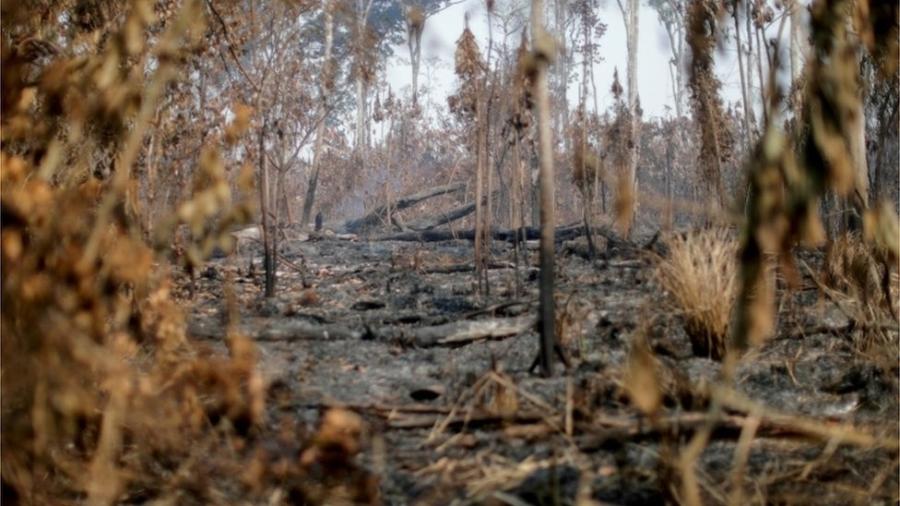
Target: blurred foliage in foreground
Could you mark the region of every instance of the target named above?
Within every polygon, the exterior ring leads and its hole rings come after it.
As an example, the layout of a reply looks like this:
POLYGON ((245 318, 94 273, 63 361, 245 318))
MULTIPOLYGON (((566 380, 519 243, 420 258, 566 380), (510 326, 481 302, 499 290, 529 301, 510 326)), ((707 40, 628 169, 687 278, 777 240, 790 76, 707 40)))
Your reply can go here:
MULTIPOLYGON (((3 501, 36 503, 87 502, 98 504, 156 499, 172 504, 221 502, 232 489, 261 493, 265 480, 294 478, 287 490, 307 501, 322 501, 321 479, 307 480, 297 458, 278 468, 264 464, 277 458, 248 443, 261 438, 266 388, 256 369, 256 352, 250 340, 232 331, 228 336, 229 356, 211 358, 185 340, 185 317, 172 292, 173 284, 166 266, 176 227, 188 227, 192 238, 180 258, 193 267, 216 246, 227 246, 227 229, 251 219, 251 202, 233 196, 219 150, 234 144, 251 124, 251 109, 236 105, 233 123, 199 152, 192 196, 153 230, 152 242, 141 227, 135 168, 158 103, 182 71, 183 63, 202 46, 205 27, 201 1, 186 1, 180 7, 140 0, 131 2, 4 3, 2 62, 2 200, 2 446, 3 501), (28 32, 54 18, 69 20, 71 47, 61 48, 28 32), (212 484, 211 476, 229 477, 227 483, 212 484)), ((309 465, 338 466, 356 451, 359 431, 338 430, 324 426, 306 454, 309 465)), ((252 194, 252 169, 246 164, 239 178, 240 195, 252 194)), ((361 423, 349 415, 332 415, 331 425, 353 428, 361 423)), ((291 426, 275 436, 297 445, 302 439, 291 426)))

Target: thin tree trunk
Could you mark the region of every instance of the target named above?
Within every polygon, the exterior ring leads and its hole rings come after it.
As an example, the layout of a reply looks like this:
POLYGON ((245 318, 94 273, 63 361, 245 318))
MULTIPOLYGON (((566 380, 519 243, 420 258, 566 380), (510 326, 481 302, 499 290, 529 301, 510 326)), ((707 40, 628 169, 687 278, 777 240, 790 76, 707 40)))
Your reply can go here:
POLYGON ((479 294, 484 294, 486 289, 484 282, 484 269, 486 265, 484 248, 485 236, 484 238, 485 212, 483 201, 483 188, 485 168, 484 158, 485 154, 484 137, 483 132, 485 121, 484 107, 485 107, 483 94, 479 91, 477 99, 476 111, 477 125, 474 132, 476 139, 476 190, 475 194, 476 206, 475 227, 476 237, 474 247, 476 281, 479 294))
POLYGON ((369 10, 372 4, 372 0, 356 0, 355 22, 356 52, 357 63, 355 84, 356 98, 356 117, 354 155, 361 171, 365 161, 365 153, 368 141, 366 129, 367 103, 367 86, 364 68, 366 64, 363 45, 369 10))
POLYGON ((739 2, 736 0, 733 3, 733 14, 735 30, 738 60, 744 116, 742 121, 744 132, 743 138, 744 152, 749 155, 750 149, 749 109, 749 104, 747 88, 745 76, 745 70, 742 52, 743 52, 741 41, 741 32, 739 22, 739 2))
POLYGON ((279 211, 278 198, 282 188, 281 187, 282 182, 281 173, 276 176, 274 188, 270 190, 269 196, 269 205, 274 199, 274 209, 272 219, 272 229, 270 233, 271 248, 270 252, 271 258, 270 263, 272 266, 272 293, 274 296, 275 288, 275 282, 277 274, 277 260, 279 248, 279 242, 281 231, 281 215, 279 211))
POLYGON ((362 75, 358 75, 355 82, 356 98, 356 117, 355 140, 355 148, 359 157, 361 157, 363 149, 365 145, 365 122, 366 102, 364 80, 362 75))
POLYGON ((424 29, 426 18, 421 9, 417 7, 407 10, 407 44, 410 56, 412 105, 417 106, 418 79, 421 57, 421 40, 424 29), (412 9, 418 9, 416 12, 412 9))
MULTIPOLYGON (((626 174, 628 187, 624 190, 632 192, 630 209, 626 210, 628 214, 627 223, 633 224, 636 216, 637 198, 637 181, 636 172, 638 159, 639 133, 639 120, 637 112, 638 99, 637 80, 637 61, 639 26, 639 0, 627 0, 627 9, 618 3, 625 22, 626 32, 626 43, 628 56, 627 63, 627 94, 630 122, 629 126, 631 141, 628 151, 627 173, 626 174)), ((631 230, 631 225, 625 232, 627 237, 631 230)))
POLYGON ((296 220, 291 208, 290 201, 288 197, 286 178, 286 172, 280 173, 281 181, 278 186, 281 188, 280 195, 283 208, 283 215, 287 218, 286 224, 289 226, 293 226, 296 220))
MULTIPOLYGON (((747 65, 747 76, 748 99, 752 100, 753 73, 754 47, 754 39, 752 30, 752 26, 750 2, 743 2, 741 3, 745 8, 744 14, 745 18, 745 28, 748 51, 746 55, 747 65)), ((763 89, 763 81, 760 73, 759 76, 760 91, 763 89)), ((752 104, 750 104, 751 108, 752 111, 752 104)))
MULTIPOLYGON (((512 194, 510 210, 510 230, 518 230, 524 227, 523 217, 524 211, 523 187, 522 182, 523 178, 519 140, 519 134, 516 130, 514 133, 514 145, 512 171, 512 194)), ((514 296, 518 298, 521 292, 520 263, 520 252, 522 245, 518 240, 513 242, 513 250, 515 267, 514 274, 514 296)))
POLYGON ((677 77, 674 64, 670 64, 669 67, 670 79, 674 101, 675 101, 676 117, 680 118, 682 115, 682 108, 680 102, 681 99, 679 95, 677 77))
POLYGON ((593 203, 598 177, 599 167, 593 167, 593 179, 585 170, 584 163, 587 157, 588 148, 587 137, 587 119, 586 106, 588 82, 588 63, 593 60, 593 53, 590 49, 590 28, 586 22, 582 28, 584 43, 579 109, 581 124, 579 130, 580 139, 575 140, 578 144, 576 149, 581 151, 580 155, 582 180, 581 186, 582 194, 582 211, 590 257, 594 258, 596 254, 596 249, 591 232, 593 213, 593 203))
POLYGON ((571 152, 571 143, 568 135, 564 135, 569 131, 569 110, 567 92, 567 81, 569 69, 568 64, 568 47, 565 35, 565 28, 567 8, 567 0, 556 0, 555 4, 556 8, 555 19, 556 27, 555 29, 559 44, 558 50, 557 75, 557 93, 559 101, 560 127, 558 131, 563 133, 563 139, 566 152, 571 152))
POLYGON ((854 191, 851 197, 851 203, 856 214, 851 221, 851 229, 861 229, 863 215, 869 204, 869 190, 868 165, 866 143, 865 115, 862 96, 853 105, 853 114, 848 116, 853 119, 848 126, 850 130, 849 135, 849 148, 855 171, 855 178, 854 191))
MULTIPOLYGON (((494 219, 493 212, 493 198, 487 198, 484 228, 484 232, 485 247, 483 251, 485 255, 484 262, 484 268, 482 274, 484 277, 486 295, 490 295, 490 290, 487 267, 492 247, 492 237, 491 232, 494 219)), ((488 122, 489 114, 486 114, 483 138, 485 149, 484 167, 486 182, 486 190, 483 194, 484 197, 489 197, 493 195, 493 181, 492 172, 490 168, 492 165, 490 144, 489 140, 490 130, 488 122)))
POLYGON ((768 107, 768 101, 766 98, 766 88, 764 84, 765 80, 762 61, 762 56, 764 52, 768 55, 768 52, 766 48, 762 43, 760 39, 760 30, 757 26, 755 33, 757 44, 757 63, 759 80, 761 104, 763 116, 763 125, 768 124, 768 118, 769 114, 768 107))
MULTIPOLYGON (((599 186, 595 186, 598 188, 601 206, 601 213, 605 214, 607 212, 606 195, 606 184, 605 180, 599 177, 599 172, 595 176, 595 185, 597 180, 599 180, 599 186)), ((594 65, 593 62, 590 66, 590 74, 593 98, 594 112, 595 114, 599 115, 598 95, 595 77, 594 65)))
MULTIPOLYGON (((488 44, 485 56, 485 73, 481 87, 483 108, 482 118, 479 124, 479 134, 482 145, 481 160, 482 181, 485 186, 481 193, 480 201, 486 197, 493 195, 493 181, 491 167, 490 119, 493 102, 494 86, 491 80, 492 75, 491 68, 491 57, 493 49, 492 8, 487 10, 488 44)), ((488 198, 482 213, 482 248, 481 265, 479 285, 483 287, 483 292, 486 296, 490 294, 488 267, 492 239, 491 230, 493 217, 493 198, 488 198)))
POLYGON ((664 228, 670 231, 673 227, 674 221, 672 199, 672 144, 673 142, 671 137, 667 137, 666 148, 665 188, 666 204, 664 222, 664 228))
POLYGON ((261 227, 264 250, 265 292, 265 297, 269 298, 274 296, 275 288, 275 274, 274 253, 272 249, 271 234, 269 219, 269 185, 268 168, 266 163, 265 148, 265 144, 266 124, 260 128, 259 135, 259 151, 260 163, 259 186, 261 221, 261 227))
POLYGON ((539 282, 540 330, 540 363, 542 375, 548 377, 553 375, 553 356, 555 348, 554 267, 555 246, 554 241, 555 213, 554 195, 553 146, 551 131, 547 76, 548 59, 553 55, 539 53, 540 48, 546 48, 553 45, 546 40, 549 36, 544 30, 542 0, 532 0, 531 21, 533 38, 532 46, 536 62, 536 73, 533 82, 538 132, 538 147, 540 162, 539 176, 540 194, 540 222, 541 226, 540 245, 540 278, 539 282))
POLYGON ((531 199, 531 226, 534 228, 540 228, 540 202, 539 173, 540 160, 539 156, 536 152, 532 152, 530 157, 530 161, 529 165, 531 170, 529 175, 531 199))
MULTIPOLYGON (((676 117, 682 117, 683 113, 684 97, 684 81, 683 40, 679 31, 673 31, 673 27, 675 23, 679 23, 679 16, 675 13, 675 20, 664 24, 670 45, 673 57, 669 65, 670 75, 672 81, 673 97, 675 104, 676 117)), ((676 6, 672 6, 673 12, 676 6)))

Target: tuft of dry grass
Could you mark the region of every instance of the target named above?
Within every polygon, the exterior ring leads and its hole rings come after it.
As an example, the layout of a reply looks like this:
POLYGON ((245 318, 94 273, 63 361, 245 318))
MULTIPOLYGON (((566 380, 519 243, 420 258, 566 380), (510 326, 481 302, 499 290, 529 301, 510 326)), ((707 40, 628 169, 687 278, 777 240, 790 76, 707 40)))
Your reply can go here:
POLYGON ((823 287, 824 295, 836 303, 845 314, 862 330, 857 345, 861 351, 868 350, 871 345, 879 342, 886 345, 896 346, 896 316, 900 311, 898 306, 900 290, 900 281, 891 267, 891 262, 858 235, 850 233, 838 237, 829 244, 823 268, 823 287))
POLYGON ((665 311, 679 315, 683 318, 685 329, 691 341, 694 354, 719 360, 724 356, 726 340, 732 311, 738 290, 737 255, 738 243, 726 229, 715 228, 672 237, 669 243, 669 255, 658 259, 654 277, 666 293, 665 311))
POLYGON ((868 301, 876 297, 880 300, 879 286, 880 270, 868 248, 856 234, 844 234, 833 240, 828 247, 824 267, 824 280, 827 286, 861 301, 868 301))

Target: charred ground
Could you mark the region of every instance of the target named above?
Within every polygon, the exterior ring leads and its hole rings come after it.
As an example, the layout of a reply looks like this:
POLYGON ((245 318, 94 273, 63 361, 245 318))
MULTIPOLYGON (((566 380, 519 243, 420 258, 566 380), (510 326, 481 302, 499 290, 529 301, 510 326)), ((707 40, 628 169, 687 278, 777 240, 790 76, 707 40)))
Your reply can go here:
MULTIPOLYGON (((677 452, 702 424, 720 368, 719 362, 695 356, 679 315, 661 311, 664 296, 652 275, 661 240, 648 250, 639 245, 610 247, 602 259, 586 260, 579 240, 564 244, 558 265, 558 329, 572 367, 556 378, 543 379, 528 371, 538 351, 534 320, 537 310, 536 270, 524 261, 517 274, 508 242, 494 243, 491 294, 485 301, 477 296, 471 266, 471 241, 424 243, 332 239, 318 235, 311 240, 284 242, 281 278, 280 297, 261 303, 259 284, 243 256, 212 262, 198 279, 188 331, 212 350, 224 350, 225 323, 238 315, 228 315, 222 287, 232 285, 239 310, 239 328, 259 346, 259 366, 268 386, 268 434, 278 421, 291 420, 313 433, 320 415, 331 407, 346 407, 362 416, 367 428, 358 464, 380 482, 382 501, 393 504, 571 504, 591 498, 605 504, 652 504, 677 500, 677 452), (634 408, 624 383, 636 344, 645 340, 651 352, 651 374, 659 384, 664 409, 650 418, 634 408)), ((884 347, 859 348, 864 328, 855 327, 837 304, 822 295, 808 275, 798 290, 779 289, 779 329, 775 338, 748 357, 738 369, 735 393, 699 462, 698 478, 709 503, 725 502, 737 478, 747 501, 781 504, 889 504, 896 498, 897 366, 884 347)), ((824 262, 824 253, 810 250, 800 256, 815 266, 824 262)))

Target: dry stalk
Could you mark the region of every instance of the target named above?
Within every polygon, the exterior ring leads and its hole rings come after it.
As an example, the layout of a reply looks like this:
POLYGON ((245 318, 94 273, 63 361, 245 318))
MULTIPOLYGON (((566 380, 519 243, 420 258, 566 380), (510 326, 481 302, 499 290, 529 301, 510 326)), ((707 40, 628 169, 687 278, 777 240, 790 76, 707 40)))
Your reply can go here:
POLYGON ((761 420, 760 416, 756 413, 751 413, 743 427, 738 441, 733 460, 730 481, 732 487, 728 502, 729 506, 738 506, 743 504, 743 476, 745 472, 750 449, 761 420))

